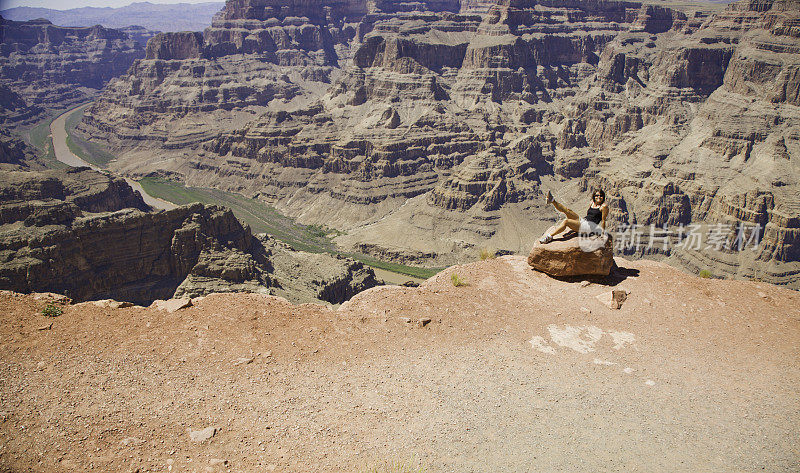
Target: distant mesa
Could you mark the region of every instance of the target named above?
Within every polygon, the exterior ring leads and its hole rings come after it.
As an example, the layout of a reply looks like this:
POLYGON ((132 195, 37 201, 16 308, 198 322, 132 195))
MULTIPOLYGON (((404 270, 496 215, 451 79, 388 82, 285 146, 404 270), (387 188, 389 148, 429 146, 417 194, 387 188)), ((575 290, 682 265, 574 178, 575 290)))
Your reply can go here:
POLYGON ((44 18, 39 18, 35 19, 29 20, 25 23, 32 25, 48 25, 52 24, 52 22, 44 18))
POLYGON ((137 25, 156 32, 185 31, 200 31, 209 25, 214 14, 221 10, 225 3, 221 2, 160 4, 145 2, 135 2, 127 6, 117 8, 103 7, 86 7, 61 10, 31 7, 16 7, 0 11, 3 18, 16 21, 26 21, 41 18, 45 18, 53 24, 63 26, 88 26, 101 25, 105 27, 119 29, 137 25))

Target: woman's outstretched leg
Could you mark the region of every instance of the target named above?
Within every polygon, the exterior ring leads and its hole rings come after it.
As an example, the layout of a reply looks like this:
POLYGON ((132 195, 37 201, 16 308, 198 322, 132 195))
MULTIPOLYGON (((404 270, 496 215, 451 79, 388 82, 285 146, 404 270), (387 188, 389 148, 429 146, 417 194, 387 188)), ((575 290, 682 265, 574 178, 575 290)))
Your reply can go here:
POLYGON ((567 228, 575 231, 579 231, 580 225, 580 221, 578 220, 568 218, 560 222, 558 226, 550 233, 545 233, 545 235, 540 238, 539 243, 548 243, 553 240, 553 236, 558 235, 567 228))
POLYGON ((568 219, 579 220, 580 218, 575 212, 561 204, 556 201, 549 190, 546 197, 547 199, 547 203, 552 203, 555 208, 559 211, 565 214, 568 219))
POLYGON ((552 203, 555 208, 566 215, 568 219, 579 220, 580 217, 573 211, 562 204, 554 200, 552 203))

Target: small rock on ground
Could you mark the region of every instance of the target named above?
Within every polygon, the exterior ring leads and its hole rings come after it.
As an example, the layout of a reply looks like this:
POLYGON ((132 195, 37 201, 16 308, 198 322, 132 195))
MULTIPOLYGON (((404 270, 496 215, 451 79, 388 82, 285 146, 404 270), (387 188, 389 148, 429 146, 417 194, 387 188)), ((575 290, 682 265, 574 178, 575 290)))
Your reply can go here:
POLYGON ((217 431, 216 427, 211 426, 204 429, 198 430, 190 430, 189 433, 191 441, 198 443, 206 441, 210 439, 215 435, 217 431))
POLYGON ((158 300, 154 301, 151 307, 171 313, 184 308, 192 306, 191 299, 185 298, 180 299, 158 300))
POLYGON ((611 309, 620 309, 622 305, 626 300, 628 295, 628 291, 619 289, 619 290, 616 289, 611 291, 603 293, 595 297, 598 299, 598 300, 611 309))
POLYGON ((93 301, 92 304, 99 307, 104 308, 109 308, 116 309, 132 307, 134 304, 130 302, 124 301, 118 301, 111 299, 105 299, 103 300, 93 301))
POLYGON ((47 292, 43 293, 33 293, 32 295, 35 300, 39 300, 44 301, 50 303, 54 303, 68 305, 72 303, 72 299, 64 295, 47 292))
POLYGON ((249 364, 253 362, 255 358, 253 357, 240 357, 234 361, 233 366, 237 366, 247 364, 249 364))

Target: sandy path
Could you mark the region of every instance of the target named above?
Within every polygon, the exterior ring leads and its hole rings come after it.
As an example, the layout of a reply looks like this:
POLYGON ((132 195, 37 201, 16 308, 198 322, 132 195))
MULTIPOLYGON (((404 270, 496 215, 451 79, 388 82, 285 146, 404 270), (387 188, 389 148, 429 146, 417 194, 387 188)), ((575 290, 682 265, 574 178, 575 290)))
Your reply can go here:
MULTIPOLYGON (((66 128, 66 118, 78 108, 67 111, 56 118, 52 123, 50 129, 53 140, 55 155, 57 160, 72 167, 89 167, 97 171, 106 173, 109 172, 82 159, 71 152, 66 142, 67 135, 66 128)), ((167 210, 175 208, 176 205, 161 199, 156 198, 147 194, 139 183, 129 178, 125 177, 125 181, 136 191, 140 193, 145 203, 157 209, 162 209, 167 210)))

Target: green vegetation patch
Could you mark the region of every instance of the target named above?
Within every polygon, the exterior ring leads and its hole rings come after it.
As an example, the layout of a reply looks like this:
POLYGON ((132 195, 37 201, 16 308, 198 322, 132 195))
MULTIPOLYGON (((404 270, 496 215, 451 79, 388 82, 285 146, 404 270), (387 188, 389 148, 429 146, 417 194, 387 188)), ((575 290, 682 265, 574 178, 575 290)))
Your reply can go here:
POLYGON ((381 269, 392 272, 422 279, 428 279, 441 271, 445 268, 428 268, 404 265, 396 263, 381 261, 365 255, 356 253, 349 253, 339 252, 338 254, 357 260, 371 267, 381 269))
POLYGON ((481 248, 480 251, 479 256, 482 261, 489 259, 494 259, 496 256, 496 251, 488 249, 489 248, 481 248))
POLYGON ((451 280, 452 284, 456 287, 460 287, 467 286, 467 282, 456 273, 455 272, 451 274, 451 280))
POLYGON ((42 315, 49 317, 57 317, 63 314, 63 309, 55 304, 47 304, 42 310, 42 315))
POLYGON ((176 182, 158 178, 147 177, 139 181, 145 191, 152 196, 180 205, 197 202, 208 204, 222 205, 230 208, 240 221, 250 226, 254 233, 267 233, 299 250, 318 253, 325 252, 335 252, 335 245, 324 235, 320 236, 318 229, 297 224, 291 219, 283 215, 266 203, 235 194, 214 189, 186 187, 176 182))
POLYGON ((115 159, 114 155, 101 145, 85 140, 76 133, 76 128, 82 119, 87 104, 78 108, 69 115, 66 120, 66 130, 67 134, 66 143, 71 152, 82 159, 97 166, 104 167, 111 161, 115 159))
POLYGON ((52 138, 48 137, 47 140, 47 145, 46 152, 40 155, 41 161, 47 168, 54 169, 62 169, 69 168, 68 165, 57 160, 53 143, 52 138))
POLYGON ((45 166, 52 169, 62 169, 70 167, 56 159, 54 147, 52 139, 50 135, 50 128, 53 121, 65 111, 61 110, 54 113, 49 117, 41 121, 34 126, 26 133, 23 132, 23 139, 36 148, 37 154, 45 166))
POLYGON ((52 123, 58 115, 64 112, 60 111, 50 117, 41 121, 28 131, 28 142, 37 148, 42 151, 46 151, 48 144, 52 143, 50 136, 50 128, 52 123))

